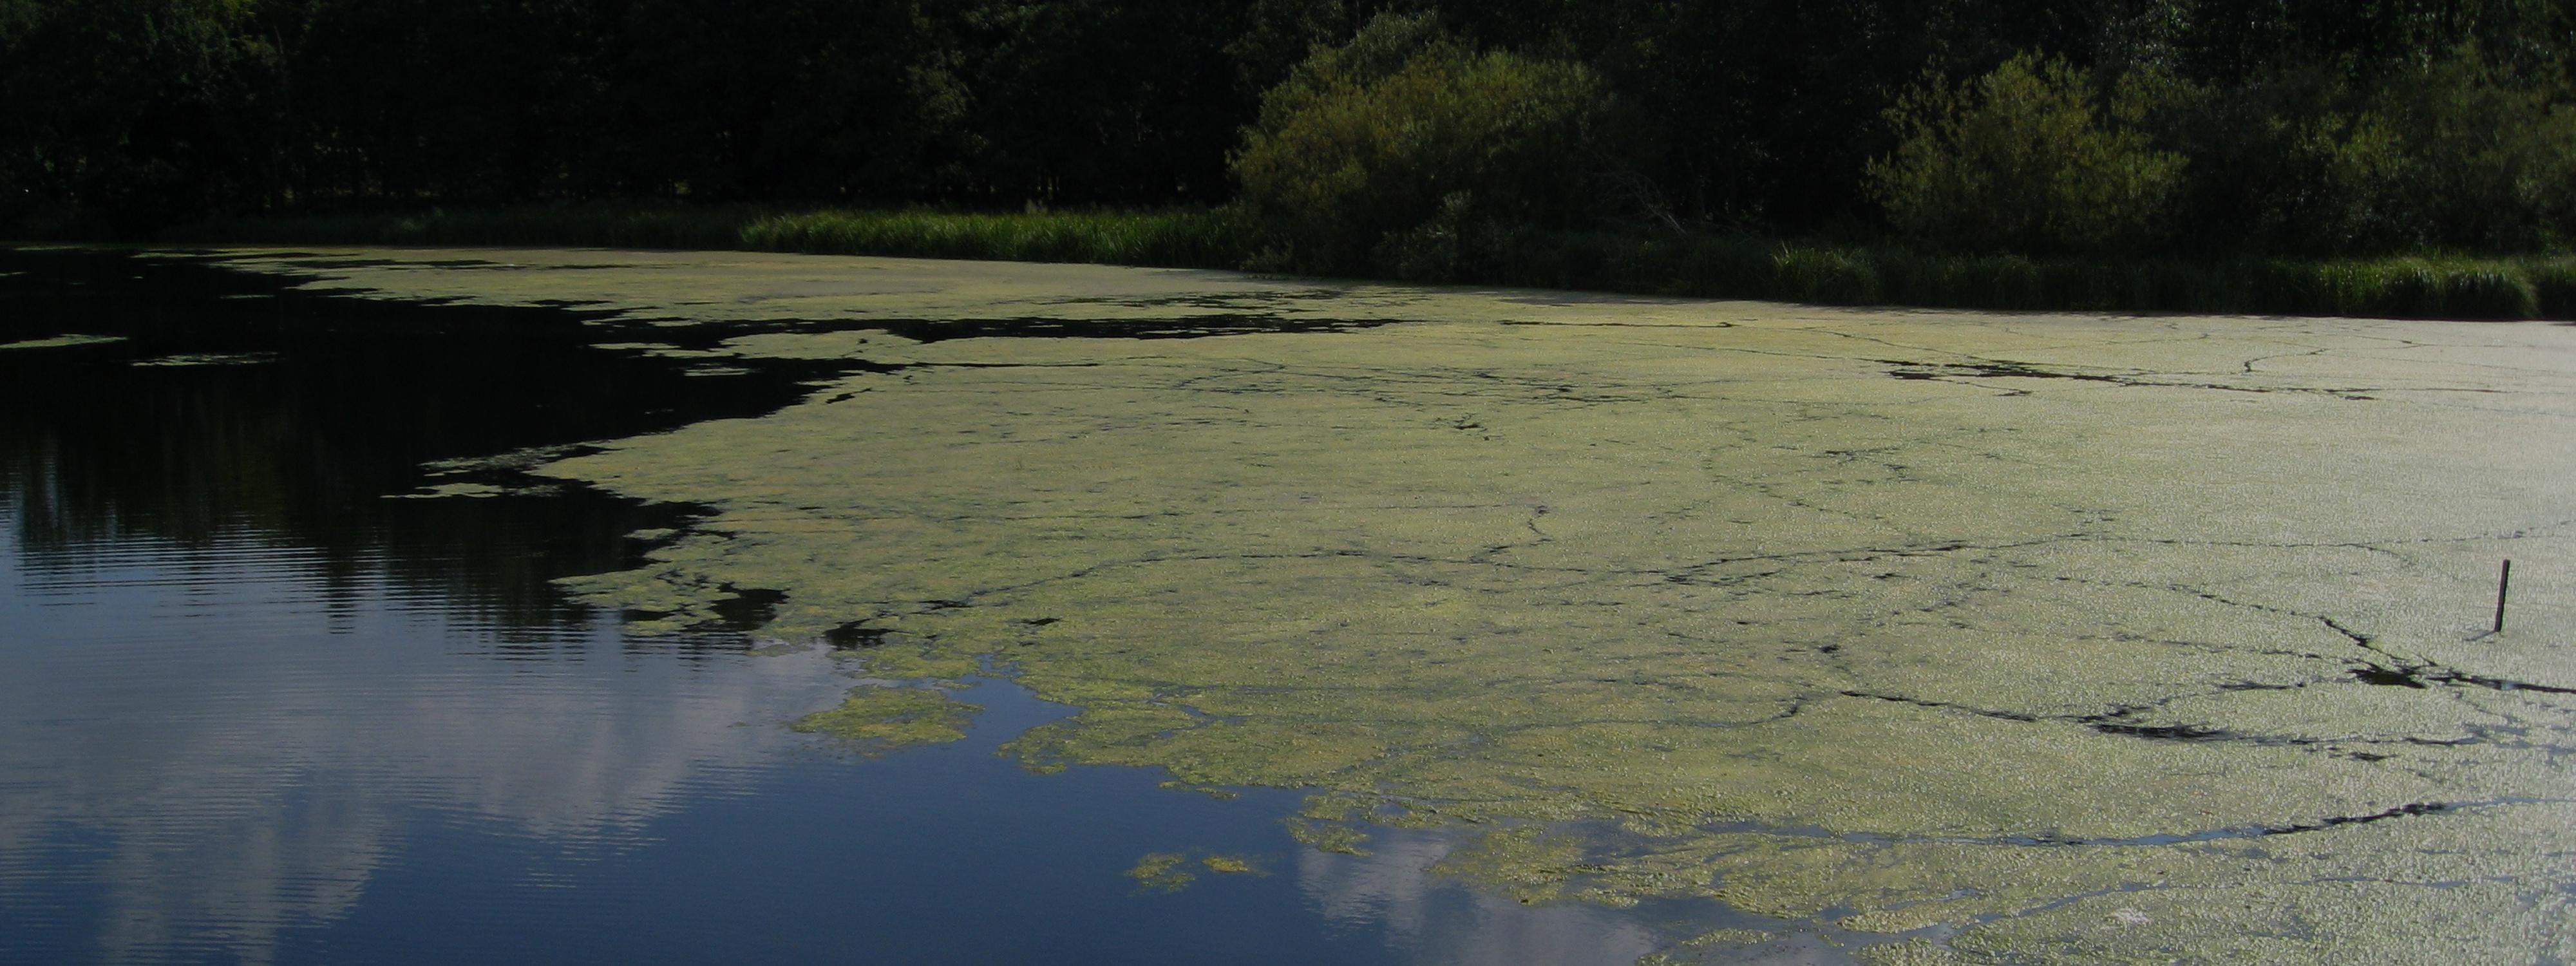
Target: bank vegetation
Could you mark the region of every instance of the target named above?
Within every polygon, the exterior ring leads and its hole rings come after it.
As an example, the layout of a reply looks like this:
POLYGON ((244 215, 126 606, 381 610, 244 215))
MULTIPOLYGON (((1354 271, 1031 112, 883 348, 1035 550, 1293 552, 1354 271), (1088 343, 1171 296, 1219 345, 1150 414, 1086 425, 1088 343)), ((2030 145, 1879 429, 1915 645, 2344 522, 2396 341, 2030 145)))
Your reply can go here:
POLYGON ((2575 0, 2421 0, 2369 5, 2295 1, 2251 10, 2210 0, 1846 0, 1720 4, 1282 0, 1215 5, 1163 0, 792 0, 743 8, 682 0, 0 0, 0 224, 17 237, 701 247, 1125 263, 1861 304, 2519 318, 2576 316, 2575 0))

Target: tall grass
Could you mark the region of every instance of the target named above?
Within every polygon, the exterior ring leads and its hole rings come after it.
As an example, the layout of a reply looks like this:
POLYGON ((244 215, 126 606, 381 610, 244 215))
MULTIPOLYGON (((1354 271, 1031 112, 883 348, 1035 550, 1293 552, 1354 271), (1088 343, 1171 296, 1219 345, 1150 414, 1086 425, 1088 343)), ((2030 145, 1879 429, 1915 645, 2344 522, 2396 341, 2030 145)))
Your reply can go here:
POLYGON ((558 246, 687 249, 740 249, 744 227, 770 214, 767 209, 749 206, 600 205, 440 210, 414 214, 379 214, 222 219, 165 231, 161 237, 167 241, 205 243, 558 246))
POLYGON ((1608 234, 1504 232, 1475 244, 1458 281, 1707 297, 1766 299, 1838 305, 1897 305, 1976 309, 2223 313, 2497 320, 2576 319, 2576 259, 2564 256, 2331 258, 2047 258, 1929 253, 1909 248, 1810 244, 1737 236, 1677 235, 1649 238, 1608 234))
POLYGON ((1019 214, 958 213, 923 210, 873 211, 832 210, 769 215, 745 224, 740 233, 740 246, 756 250, 1051 262, 1071 262, 1225 269, 1240 268, 1255 255, 1261 236, 1258 228, 1230 210, 1183 210, 1138 212, 1035 212, 1019 214))
POLYGON ((637 248, 745 250, 1027 261, 1084 262, 1175 267, 1237 268, 1251 259, 1264 235, 1231 210, 1184 209, 1132 212, 963 213, 923 209, 782 211, 756 206, 585 205, 439 211, 419 214, 227 219, 165 232, 168 241, 296 244, 453 245, 564 245, 637 248))
MULTIPOLYGON (((1454 282, 1841 304, 1978 309, 2224 313, 2478 319, 2576 319, 2576 257, 2182 258, 2042 258, 1943 254, 1896 246, 1812 244, 1724 234, 1644 234, 1485 230, 1458 241, 1454 282)), ((446 211, 425 214, 228 220, 167 233, 170 241, 303 244, 542 245, 744 250, 1213 268, 1278 267, 1285 242, 1274 228, 1229 209, 972 213, 931 210, 785 210, 748 206, 713 207, 591 205, 446 211)))

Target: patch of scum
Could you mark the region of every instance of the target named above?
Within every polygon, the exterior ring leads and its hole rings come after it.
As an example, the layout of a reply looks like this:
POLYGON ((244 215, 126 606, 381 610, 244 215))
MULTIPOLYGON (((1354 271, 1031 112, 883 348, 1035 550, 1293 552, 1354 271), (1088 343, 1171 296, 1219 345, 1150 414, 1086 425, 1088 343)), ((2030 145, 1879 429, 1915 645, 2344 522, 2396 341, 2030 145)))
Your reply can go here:
MULTIPOLYGON (((1042 698, 1084 709, 1007 746, 1034 767, 1105 763, 1165 768, 1182 784, 1318 788, 1293 829, 1319 847, 1361 851, 1369 825, 1462 824, 1496 829, 1443 870, 1533 900, 1713 896, 1751 913, 1913 938, 1871 956, 1897 961, 2568 959, 2576 826, 2576 663, 2566 659, 2576 553, 2563 486, 2576 464, 2564 431, 2576 408, 2576 336, 2561 327, 2324 320, 1990 316, 1262 281, 1223 273, 711 253, 374 251, 232 261, 327 287, 427 300, 586 305, 651 352, 653 320, 746 324, 744 336, 665 348, 708 356, 866 360, 786 411, 598 445, 539 469, 626 495, 715 508, 638 570, 570 581, 575 593, 685 626, 745 587, 778 592, 770 634, 867 639, 849 658, 883 679, 943 678, 994 661, 1042 698), (1150 335, 1237 332, 1207 318, 1231 309, 1327 331, 1148 340, 989 338, 977 320, 1108 322, 1150 335), (2483 638, 2496 558, 2517 560, 2512 630, 2483 638), (470 273, 426 264, 459 257, 521 268, 470 273), (946 323, 956 338, 908 338, 902 329, 946 323)), ((962 726, 933 690, 861 688, 858 726, 962 726)))
POLYGON ((25 351, 60 348, 73 348, 86 346, 116 344, 127 341, 125 336, 84 334, 75 333, 42 338, 0 343, 0 351, 25 351))
POLYGON ((980 706, 955 700, 937 689, 881 685, 864 685, 853 689, 839 707, 801 717, 790 726, 794 731, 828 736, 851 744, 864 754, 878 754, 906 747, 946 743, 962 739, 972 716, 982 710, 980 706))
POLYGON ((258 365, 276 362, 277 356, 273 353, 191 353, 169 355, 135 361, 129 364, 140 367, 179 368, 258 365))

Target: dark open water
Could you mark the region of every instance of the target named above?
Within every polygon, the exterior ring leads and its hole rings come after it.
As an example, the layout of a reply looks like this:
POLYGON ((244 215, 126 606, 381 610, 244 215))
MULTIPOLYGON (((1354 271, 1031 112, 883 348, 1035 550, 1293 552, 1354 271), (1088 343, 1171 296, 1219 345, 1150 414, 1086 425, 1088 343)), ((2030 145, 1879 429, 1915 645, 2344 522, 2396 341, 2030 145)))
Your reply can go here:
POLYGON ((684 521, 687 508, 641 507, 577 489, 486 498, 413 499, 429 462, 628 435, 787 404, 816 370, 688 376, 677 363, 591 348, 616 337, 568 311, 401 305, 291 293, 199 264, 90 254, 0 253, 0 344, 69 333, 126 336, 126 342, 0 352, 0 963, 167 962, 1624 963, 1657 945, 1652 910, 1526 909, 1420 874, 1448 843, 1435 833, 1384 833, 1370 858, 1320 855, 1294 844, 1276 823, 1298 795, 1257 789, 1231 801, 1158 789, 1159 772, 1093 768, 1036 776, 993 754, 997 743, 1070 710, 1039 703, 999 680, 962 696, 989 708, 965 742, 866 759, 786 731, 785 721, 836 703, 849 683, 815 652, 762 657, 739 631, 641 639, 551 590, 550 578, 626 567, 645 547, 627 534, 684 521), (1138 894, 1124 872, 1144 853, 1184 848, 1255 856, 1266 875, 1206 877, 1178 894, 1138 894))

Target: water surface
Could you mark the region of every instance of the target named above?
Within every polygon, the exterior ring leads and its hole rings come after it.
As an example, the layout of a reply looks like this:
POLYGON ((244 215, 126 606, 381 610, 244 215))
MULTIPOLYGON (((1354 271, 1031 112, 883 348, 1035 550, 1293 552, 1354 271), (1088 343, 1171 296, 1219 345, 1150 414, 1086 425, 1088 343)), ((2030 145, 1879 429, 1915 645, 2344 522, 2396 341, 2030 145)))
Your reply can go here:
POLYGON ((11 671, 5 925, 26 949, 97 959, 477 955, 501 945, 670 961, 838 954, 892 959, 1645 962, 2562 961, 2576 955, 2575 653, 2574 329, 2559 325, 1904 312, 1287 281, 1218 273, 727 253, 242 250, 177 258, 60 260, 10 283, 54 308, 11 313, 11 671), (2490 633, 2494 573, 2516 560, 2512 624, 2490 633))
POLYGON ((995 752, 1003 741, 1072 712, 987 674, 956 682, 958 698, 984 707, 964 741, 874 756, 788 727, 851 689, 847 663, 756 631, 769 619, 758 594, 681 633, 631 634, 635 614, 577 600, 550 581, 629 568, 704 508, 642 502, 516 471, 535 457, 456 463, 644 434, 777 410, 865 361, 751 360, 723 366, 595 346, 627 338, 568 308, 438 305, 315 296, 257 276, 123 255, 17 254, 0 265, 0 343, 42 343, 0 350, 0 960, 12 962, 1136 962, 1625 962, 1708 920, 1706 906, 1531 908, 1422 871, 1460 840, 1441 830, 1408 831, 1369 858, 1316 852, 1289 838, 1277 818, 1299 807, 1293 790, 1236 789, 1231 799, 1167 791, 1158 769, 1093 767, 1040 775, 995 752), (1255 874, 1204 874, 1180 892, 1144 892, 1124 873, 1148 853, 1244 858, 1255 874))

